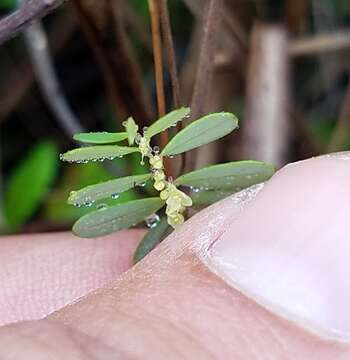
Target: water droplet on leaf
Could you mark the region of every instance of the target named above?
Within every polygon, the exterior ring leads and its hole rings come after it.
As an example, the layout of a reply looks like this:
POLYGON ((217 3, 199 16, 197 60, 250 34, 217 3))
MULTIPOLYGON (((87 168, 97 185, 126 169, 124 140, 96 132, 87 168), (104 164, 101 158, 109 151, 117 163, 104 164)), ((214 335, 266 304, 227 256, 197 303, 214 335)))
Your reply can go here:
POLYGON ((99 204, 97 206, 97 210, 103 210, 107 209, 108 205, 104 203, 99 204))
POLYGON ((155 214, 151 214, 153 215, 148 216, 145 220, 147 227, 152 228, 156 227, 158 224, 160 220, 160 219, 159 215, 155 214))

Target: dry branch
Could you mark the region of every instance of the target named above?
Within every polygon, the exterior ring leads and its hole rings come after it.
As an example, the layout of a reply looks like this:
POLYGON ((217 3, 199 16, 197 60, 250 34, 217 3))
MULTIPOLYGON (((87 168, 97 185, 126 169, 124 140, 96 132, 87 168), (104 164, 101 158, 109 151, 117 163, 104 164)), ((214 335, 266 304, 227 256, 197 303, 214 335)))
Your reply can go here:
POLYGON ((197 68, 193 94, 191 102, 191 117, 194 119, 203 114, 205 105, 208 99, 214 64, 214 53, 216 48, 215 40, 216 40, 220 24, 221 11, 223 6, 223 0, 210 0, 207 5, 207 8, 204 20, 202 37, 198 64, 197 68))
POLYGON ((288 119, 288 68, 287 39, 286 31, 283 27, 275 25, 265 25, 259 24, 254 27, 251 43, 251 49, 247 80, 246 112, 243 130, 243 149, 245 157, 257 159, 269 162, 277 166, 283 165, 286 161, 286 150, 289 142, 288 119))
POLYGON ((350 49, 350 30, 344 30, 331 33, 326 33, 318 35, 295 39, 291 41, 289 47, 288 51, 290 55, 294 57, 301 56, 308 56, 318 54, 328 53, 343 50, 350 49))
MULTIPOLYGON (((167 0, 157 0, 158 4, 160 18, 160 22, 162 31, 164 46, 166 51, 167 57, 170 76, 172 85, 173 105, 174 108, 177 108, 181 105, 180 90, 178 75, 177 70, 175 53, 171 28, 169 16, 167 5, 167 0)), ((181 122, 177 123, 181 125, 181 122)))
POLYGON ((66 0, 25 0, 22 4, 19 9, 15 11, 11 14, 0 20, 0 45, 6 41, 12 38, 22 30, 34 20, 38 20, 57 7, 62 4, 66 0))
POLYGON ((151 115, 151 106, 142 81, 141 72, 137 62, 136 62, 125 32, 122 15, 114 2, 109 0, 72 0, 80 24, 94 52, 105 82, 110 101, 116 113, 122 118, 133 116, 141 125, 145 125, 149 122, 151 115))

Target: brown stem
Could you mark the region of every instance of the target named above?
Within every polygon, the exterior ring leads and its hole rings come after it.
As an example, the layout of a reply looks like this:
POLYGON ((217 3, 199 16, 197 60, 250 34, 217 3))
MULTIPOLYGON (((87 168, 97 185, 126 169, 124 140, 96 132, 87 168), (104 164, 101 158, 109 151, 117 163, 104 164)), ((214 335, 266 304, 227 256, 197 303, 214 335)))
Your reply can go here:
MULTIPOLYGON (((169 71, 172 85, 173 105, 174 108, 177 108, 181 105, 180 90, 178 75, 177 71, 175 54, 173 40, 171 28, 169 16, 167 4, 167 0, 157 0, 159 11, 160 21, 162 32, 164 44, 167 56, 169 71)), ((181 125, 181 121, 177 124, 181 125)))
POLYGON ((209 0, 207 9, 204 21, 203 32, 199 58, 196 75, 194 90, 191 103, 191 117, 194 119, 203 114, 204 109, 207 101, 213 72, 214 64, 215 40, 219 26, 220 15, 223 4, 223 0, 209 0))
MULTIPOLYGON (((205 14, 200 52, 195 81, 191 104, 191 118, 195 119, 204 113, 210 90, 214 66, 214 51, 215 53, 217 35, 220 23, 221 13, 223 5, 223 0, 209 0, 205 14)), ((195 152, 192 151, 189 155, 186 168, 191 171, 195 165, 195 152)))
POLYGON ((0 20, 0 45, 13 37, 26 27, 28 25, 30 25, 31 21, 39 19, 46 15, 46 14, 60 5, 65 1, 63 0, 28 0, 24 1, 20 8, 11 14, 0 20))
POLYGON ((96 59, 102 72, 110 101, 116 113, 122 118, 133 116, 141 126, 148 124, 150 117, 151 107, 142 80, 141 72, 137 62, 136 62, 125 32, 122 15, 114 6, 114 2, 109 0, 72 0, 78 19, 95 54, 96 59))
MULTIPOLYGON (((168 67, 170 75, 172 87, 173 105, 174 108, 179 108, 182 103, 182 99, 181 98, 179 80, 176 63, 176 59, 172 34, 167 3, 167 0, 157 0, 159 9, 160 21, 165 49, 166 51, 168 63, 168 67)), ((180 174, 182 173, 185 167, 186 163, 186 153, 182 153, 181 156, 180 174)), ((182 130, 183 126, 182 120, 177 123, 177 131, 182 130)))
POLYGON ((248 65, 248 73, 246 81, 246 107, 243 131, 243 145, 244 157, 262 160, 271 163, 276 166, 280 166, 285 164, 290 135, 288 112, 289 104, 289 72, 287 46, 287 32, 284 26, 267 24, 261 24, 257 23, 254 27, 252 35, 250 57, 248 65))
MULTIPOLYGON (((157 0, 148 0, 148 4, 151 18, 152 38, 155 76, 158 111, 159 118, 160 117, 164 116, 166 111, 165 104, 164 84, 163 73, 162 48, 162 43, 160 30, 160 26, 159 9, 157 0)), ((161 148, 165 147, 169 140, 169 136, 167 131, 163 131, 160 135, 160 142, 161 148)), ((170 177, 173 174, 170 162, 168 158, 165 158, 164 163, 166 172, 170 177)))
POLYGON ((158 112, 159 117, 164 116, 165 114, 165 103, 164 84, 163 73, 162 50, 162 44, 160 30, 159 9, 156 0, 148 0, 149 9, 151 18, 152 35, 154 66, 157 98, 158 112))

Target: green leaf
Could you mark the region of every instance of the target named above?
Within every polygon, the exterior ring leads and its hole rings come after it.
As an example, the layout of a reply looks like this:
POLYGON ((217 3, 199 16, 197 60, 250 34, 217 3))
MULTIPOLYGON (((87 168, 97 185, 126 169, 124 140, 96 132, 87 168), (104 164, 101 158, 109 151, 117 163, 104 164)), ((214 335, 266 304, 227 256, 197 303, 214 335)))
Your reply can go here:
POLYGON ((221 164, 206 167, 183 175, 175 180, 175 185, 182 185, 200 189, 210 190, 217 189, 235 189, 240 190, 248 187, 254 184, 268 180, 274 174, 274 166, 258 161, 246 160, 248 161, 240 161, 221 164))
POLYGON ((130 146, 134 144, 135 138, 137 134, 138 129, 138 125, 137 125, 132 117, 129 117, 123 124, 124 128, 125 127, 128 137, 128 141, 130 146))
POLYGON ((91 238, 106 235, 117 231, 123 229, 131 227, 144 220, 144 218, 159 210, 165 204, 158 196, 153 198, 148 198, 132 201, 95 211, 88 214, 79 219, 73 226, 73 231, 77 236, 91 238))
POLYGON ((134 261, 135 263, 139 261, 144 257, 152 250, 168 235, 172 228, 168 224, 166 217, 162 217, 159 223, 155 227, 150 229, 143 238, 139 244, 134 254, 134 261))
POLYGON ((193 122, 178 133, 172 138, 162 151, 162 155, 170 156, 182 153, 218 139, 228 134, 236 128, 238 127, 238 119, 231 113, 222 112, 220 113, 215 113, 207 115, 193 122))
POLYGON ((239 190, 232 189, 231 191, 229 190, 203 190, 196 192, 191 193, 191 198, 193 202, 193 207, 196 208, 203 208, 208 206, 214 203, 231 195, 239 190))
POLYGON ((89 133, 79 133, 74 135, 73 138, 74 140, 85 143, 98 144, 103 144, 114 143, 122 141, 128 138, 128 134, 125 132, 116 133, 104 132, 91 132, 89 133))
POLYGON ((7 185, 4 198, 4 206, 6 219, 10 230, 15 231, 21 228, 37 209, 46 196, 56 176, 58 168, 58 151, 54 142, 48 141, 43 141, 34 147, 19 164, 13 170, 8 179, 7 185))
POLYGON ((117 157, 121 157, 125 155, 140 151, 135 147, 129 147, 113 145, 102 145, 98 146, 83 147, 72 150, 60 155, 60 159, 64 161, 70 162, 85 163, 89 161, 102 161, 106 159, 112 160, 117 157))
POLYGON ((190 112, 190 108, 186 107, 182 107, 167 114, 158 120, 153 123, 146 131, 144 135, 146 137, 149 139, 155 135, 167 129, 172 126, 175 126, 177 122, 188 116, 190 112))
POLYGON ((119 194, 132 188, 138 185, 143 185, 151 176, 151 174, 140 175, 130 176, 119 178, 88 186, 80 190, 76 191, 72 191, 68 199, 68 203, 77 206, 91 204, 95 201, 112 197, 113 198, 118 198, 119 194))

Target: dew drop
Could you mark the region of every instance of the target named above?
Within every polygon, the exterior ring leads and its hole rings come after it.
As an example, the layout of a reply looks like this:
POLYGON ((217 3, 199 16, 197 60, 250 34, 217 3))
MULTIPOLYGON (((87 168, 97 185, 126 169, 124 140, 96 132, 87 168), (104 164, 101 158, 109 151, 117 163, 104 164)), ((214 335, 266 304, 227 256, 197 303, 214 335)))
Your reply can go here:
POLYGON ((119 193, 113 193, 112 195, 111 193, 111 198, 114 199, 118 199, 120 195, 119 193))
POLYGON ((143 127, 143 131, 142 129, 143 133, 144 135, 145 133, 148 129, 148 127, 143 127))
POLYGON ((94 204, 93 203, 92 201, 86 201, 84 204, 84 206, 89 207, 90 207, 94 204))
POLYGON ((145 187, 146 186, 146 182, 142 182, 142 183, 137 184, 137 186, 141 187, 145 187))
POLYGON ((147 227, 152 228, 156 227, 158 224, 160 220, 160 219, 159 215, 155 214, 153 214, 145 218, 145 220, 147 227))
POLYGON ((154 146, 153 148, 153 152, 156 156, 157 155, 160 153, 160 148, 158 146, 154 146))
POLYGON ((198 193, 201 189, 202 188, 195 187, 191 187, 191 189, 194 193, 198 193))
POLYGON ((107 204, 103 203, 97 205, 97 210, 106 210, 108 206, 107 204))

